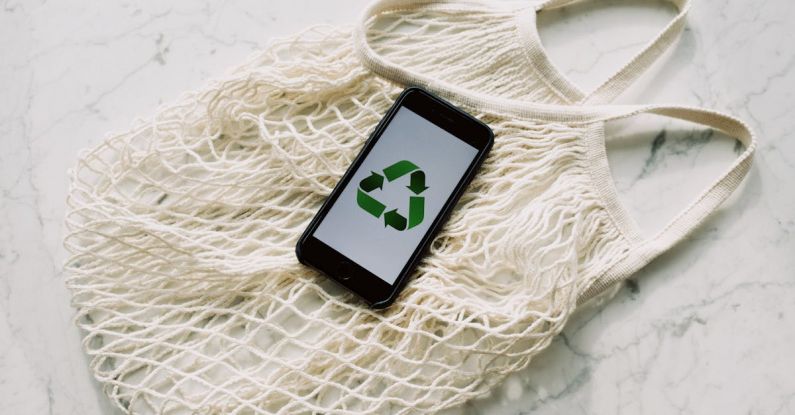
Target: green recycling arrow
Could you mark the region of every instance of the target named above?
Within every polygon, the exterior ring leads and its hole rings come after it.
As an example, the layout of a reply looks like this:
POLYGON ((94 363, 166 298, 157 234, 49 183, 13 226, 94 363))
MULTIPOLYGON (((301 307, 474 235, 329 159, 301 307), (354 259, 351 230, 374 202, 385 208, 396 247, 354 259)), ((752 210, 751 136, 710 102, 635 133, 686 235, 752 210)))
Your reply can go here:
POLYGON ((397 230, 402 231, 406 229, 407 219, 398 213, 397 214, 397 209, 392 209, 394 210, 389 211, 384 214, 384 227, 390 226, 397 230))
POLYGON ((424 197, 420 196, 410 196, 409 212, 408 227, 412 228, 422 222, 424 218, 424 197))
POLYGON ((370 196, 366 193, 359 189, 357 193, 357 202, 359 206, 372 215, 377 218, 380 217, 386 208, 386 206, 370 196))
POLYGON ((379 219, 383 213, 385 227, 391 227, 396 230, 401 231, 412 228, 420 224, 424 219, 424 196, 419 195, 429 188, 425 185, 425 173, 415 164, 407 160, 401 160, 383 169, 383 176, 371 170, 371 175, 361 180, 357 192, 357 205, 371 215, 379 219), (384 176, 389 183, 410 173, 409 183, 406 187, 414 194, 409 197, 408 219, 399 213, 397 209, 386 211, 386 206, 368 194, 376 189, 383 190, 384 176))
POLYGON ((428 187, 425 186, 425 174, 422 170, 418 170, 413 172, 410 177, 410 185, 406 187, 414 193, 418 195, 426 190, 428 187))
POLYGON ((364 179, 360 183, 360 188, 366 192, 370 192, 376 189, 382 189, 384 180, 383 176, 371 171, 371 175, 364 179))
POLYGON ((389 182, 391 182, 396 179, 419 168, 416 165, 409 161, 405 160, 401 160, 388 167, 383 170, 384 174, 389 182))

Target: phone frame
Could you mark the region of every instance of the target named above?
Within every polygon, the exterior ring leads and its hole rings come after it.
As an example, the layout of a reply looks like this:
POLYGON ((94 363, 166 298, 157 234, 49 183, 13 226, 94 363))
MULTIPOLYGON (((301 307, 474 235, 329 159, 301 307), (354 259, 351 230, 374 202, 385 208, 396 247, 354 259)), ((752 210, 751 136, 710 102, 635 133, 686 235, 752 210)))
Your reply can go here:
POLYGON ((451 211, 476 173, 492 146, 494 139, 493 132, 487 125, 449 103, 425 90, 417 87, 411 87, 403 91, 376 127, 374 131, 365 143, 363 148, 334 188, 296 244, 296 256, 301 263, 316 269, 329 277, 334 281, 356 294, 373 308, 386 308, 393 302, 408 280, 433 238, 445 222, 451 211), (464 173, 406 263, 393 284, 387 282, 315 237, 314 233, 329 211, 391 122, 398 110, 403 107, 407 108, 466 143, 476 148, 478 152, 464 173))

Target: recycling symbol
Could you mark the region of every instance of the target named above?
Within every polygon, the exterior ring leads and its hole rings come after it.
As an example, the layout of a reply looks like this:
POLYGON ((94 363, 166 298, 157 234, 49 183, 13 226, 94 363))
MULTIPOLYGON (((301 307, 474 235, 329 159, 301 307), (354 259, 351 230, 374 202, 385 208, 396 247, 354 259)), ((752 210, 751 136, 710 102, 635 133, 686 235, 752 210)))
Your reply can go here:
POLYGON ((422 223, 424 216, 424 196, 420 195, 429 188, 425 186, 425 174, 418 166, 407 160, 401 160, 383 169, 383 175, 371 171, 371 175, 361 180, 357 193, 357 205, 376 218, 383 216, 385 227, 391 227, 399 231, 410 229, 422 223), (376 189, 383 189, 384 178, 390 182, 409 174, 410 174, 408 189, 414 194, 409 197, 408 219, 399 213, 397 208, 387 211, 385 205, 369 194, 376 189))

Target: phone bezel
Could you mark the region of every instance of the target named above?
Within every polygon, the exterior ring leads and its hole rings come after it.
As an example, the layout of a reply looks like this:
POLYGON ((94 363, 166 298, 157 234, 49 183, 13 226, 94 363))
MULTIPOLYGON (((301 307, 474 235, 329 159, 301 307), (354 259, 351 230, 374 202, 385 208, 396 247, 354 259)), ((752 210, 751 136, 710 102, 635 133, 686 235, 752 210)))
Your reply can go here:
POLYGON ((376 127, 361 151, 334 188, 306 229, 296 245, 296 254, 300 262, 316 269, 359 296, 374 308, 385 308, 393 302, 407 281, 435 235, 444 223, 450 212, 471 180, 493 144, 493 133, 487 125, 442 99, 418 87, 412 87, 403 91, 376 127), (368 155, 401 107, 405 107, 450 133, 454 136, 477 149, 477 153, 427 231, 404 266, 394 283, 390 284, 318 239, 313 234, 337 199, 368 155))

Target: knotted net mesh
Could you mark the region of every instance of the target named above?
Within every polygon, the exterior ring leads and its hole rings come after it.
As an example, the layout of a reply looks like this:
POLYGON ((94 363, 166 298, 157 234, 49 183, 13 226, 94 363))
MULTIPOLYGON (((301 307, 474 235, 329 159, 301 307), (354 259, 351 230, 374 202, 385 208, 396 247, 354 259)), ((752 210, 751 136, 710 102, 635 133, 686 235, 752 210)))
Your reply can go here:
MULTIPOLYGON (((126 132, 113 135, 80 156, 72 175, 67 217, 68 281, 92 371, 113 403, 128 413, 279 414, 297 413, 366 414, 435 412, 483 395, 508 374, 524 367, 558 333, 574 308, 581 289, 610 258, 619 258, 629 246, 612 224, 589 180, 582 137, 590 127, 546 123, 468 109, 490 124, 497 136, 494 148, 402 294, 388 310, 373 311, 311 269, 298 264, 294 252, 296 240, 402 88, 365 70, 351 48, 350 30, 317 29, 273 44, 225 77, 187 95, 126 132)), ((408 58, 434 72, 433 58, 418 49, 408 58)), ((483 84, 505 82, 504 78, 483 75, 483 84)))

